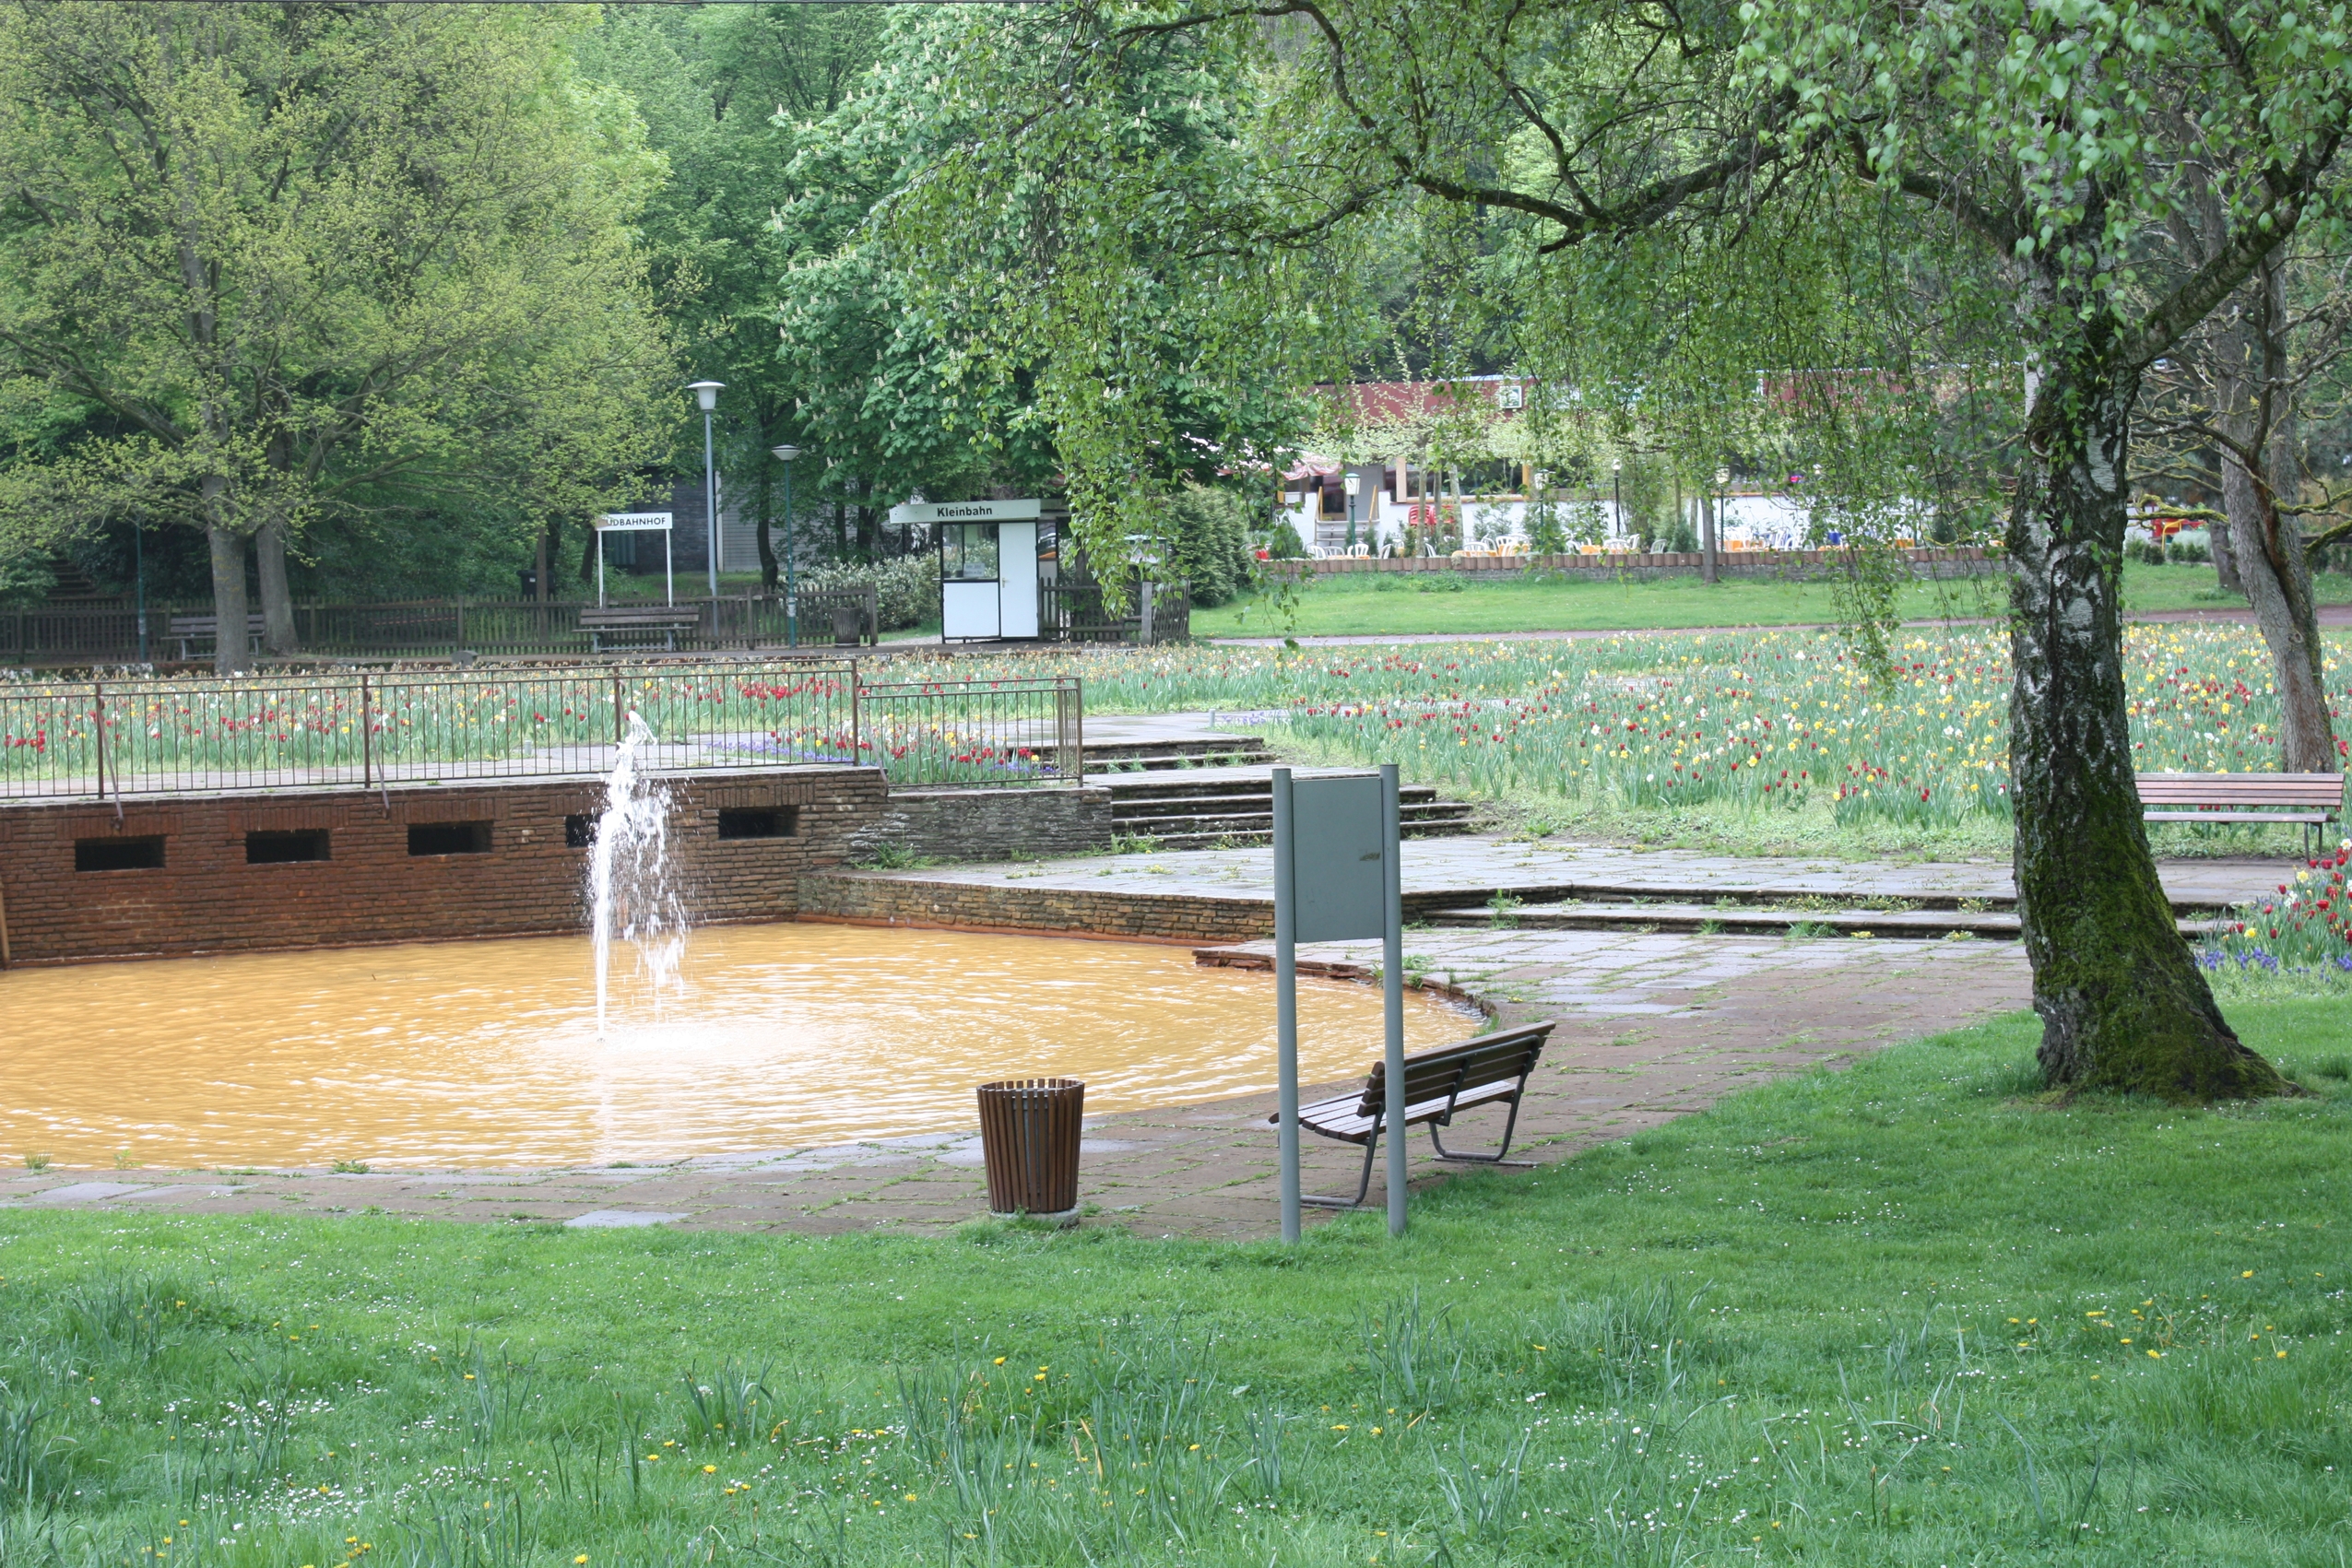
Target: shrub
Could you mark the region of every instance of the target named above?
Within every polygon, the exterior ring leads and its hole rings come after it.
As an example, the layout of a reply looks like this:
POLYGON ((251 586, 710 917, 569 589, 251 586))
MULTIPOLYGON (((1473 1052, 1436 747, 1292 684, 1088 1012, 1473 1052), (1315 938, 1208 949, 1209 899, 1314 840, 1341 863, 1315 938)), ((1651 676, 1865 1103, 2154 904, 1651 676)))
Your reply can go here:
POLYGON ((887 561, 842 563, 813 568, 798 574, 798 585, 811 591, 873 585, 878 591, 878 619, 882 630, 901 629, 921 625, 938 614, 940 600, 938 555, 927 549, 887 561))
POLYGON ((1247 579, 1251 558, 1247 528, 1248 504, 1229 490, 1188 484, 1169 502, 1173 539, 1172 558, 1176 572, 1188 584, 1191 604, 1215 606, 1231 599, 1247 579))

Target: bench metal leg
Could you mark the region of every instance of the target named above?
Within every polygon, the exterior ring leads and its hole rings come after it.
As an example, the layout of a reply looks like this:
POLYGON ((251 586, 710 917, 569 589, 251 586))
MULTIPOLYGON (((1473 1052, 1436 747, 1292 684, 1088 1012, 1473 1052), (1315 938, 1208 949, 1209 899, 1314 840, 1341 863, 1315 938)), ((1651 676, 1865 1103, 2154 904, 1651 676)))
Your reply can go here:
POLYGON ((1428 1124, 1431 1139, 1437 1157, 1442 1161, 1460 1162, 1475 1162, 1532 1169, 1536 1161, 1510 1161, 1507 1158, 1515 1130, 1516 1120, 1520 1102, 1519 1096, 1513 1098, 1500 1149, 1495 1154, 1472 1154, 1449 1152, 1443 1146, 1438 1135, 1439 1124, 1435 1120, 1428 1124))
POLYGON ((1378 1134, 1377 1130, 1365 1145, 1365 1156, 1360 1177, 1358 1192, 1351 1198, 1303 1194, 1299 1199, 1303 1205, 1336 1208, 1351 1208, 1362 1207, 1368 1190, 1369 1178, 1374 1167, 1375 1155, 1378 1145, 1378 1134))

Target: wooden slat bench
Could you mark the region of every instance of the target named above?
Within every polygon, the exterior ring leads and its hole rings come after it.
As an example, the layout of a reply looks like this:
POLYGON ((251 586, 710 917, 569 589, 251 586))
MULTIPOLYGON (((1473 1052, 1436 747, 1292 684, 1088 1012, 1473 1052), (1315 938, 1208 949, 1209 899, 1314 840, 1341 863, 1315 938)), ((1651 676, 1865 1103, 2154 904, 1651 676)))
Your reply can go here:
POLYGON ((2288 823, 2303 825, 2308 853, 2313 833, 2342 813, 2344 777, 2341 773, 2142 773, 2134 778, 2146 821, 2288 823))
MULTIPOLYGON (((1507 1160, 1523 1092, 1555 1022, 1548 1020, 1405 1057, 1405 1126, 1427 1125, 1436 1156, 1443 1161, 1495 1164, 1525 1164, 1507 1160), (1491 1155, 1447 1151, 1438 1137, 1438 1127, 1449 1126, 1456 1113, 1488 1104, 1508 1104, 1509 1112, 1499 1149, 1491 1155)), ((1365 1156, 1357 1193, 1351 1198, 1308 1195, 1302 1197, 1304 1204, 1338 1208, 1360 1207, 1366 1194, 1387 1106, 1385 1062, 1374 1064, 1363 1090, 1300 1108, 1300 1126, 1320 1136, 1365 1147, 1365 1156)))
POLYGON ((665 650, 675 651, 679 633, 700 631, 703 617, 699 607, 661 605, 633 605, 582 608, 578 625, 590 633, 592 652, 602 652, 605 635, 617 632, 663 633, 665 650))
MULTIPOLYGON (((192 642, 217 643, 219 621, 218 615, 172 616, 168 622, 167 638, 178 642, 180 662, 188 662, 191 658, 190 645, 192 642)), ((248 616, 249 641, 258 640, 263 634, 265 622, 263 614, 254 611, 248 616)))

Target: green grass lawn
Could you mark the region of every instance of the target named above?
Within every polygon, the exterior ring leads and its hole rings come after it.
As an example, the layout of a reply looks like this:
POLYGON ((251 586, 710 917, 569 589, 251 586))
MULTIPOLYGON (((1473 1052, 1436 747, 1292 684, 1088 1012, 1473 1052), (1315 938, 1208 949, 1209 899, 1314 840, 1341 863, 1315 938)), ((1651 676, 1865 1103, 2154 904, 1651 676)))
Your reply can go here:
MULTIPOLYGON (((1707 584, 1691 576, 1647 582, 1566 582, 1532 575, 1365 574, 1317 578, 1298 601, 1294 625, 1272 598, 1253 596, 1192 613, 1195 636, 1359 635, 1593 630, 1835 623, 1841 615, 1830 584, 1731 581, 1707 584)), ((2130 563, 2126 566, 2126 607, 2136 612, 2245 605, 2242 595, 2220 594, 2211 566, 2130 563)), ((1897 605, 1906 619, 1996 615, 2005 609, 2005 584, 1998 577, 1909 584, 1897 605)), ((2322 602, 2352 602, 2352 578, 2330 574, 2319 580, 2322 602)))
POLYGON ((472 1228, 370 1216, 216 1218, 14 1210, 0 1216, 0 1562, 109 1568, 742 1564, 1197 1564, 2263 1563, 2340 1567, 2352 1449, 2345 1234, 2352 1184, 2352 1027, 2340 999, 2234 1003, 2247 1038, 2289 1057, 2312 1096, 2212 1113, 2098 1100, 2059 1108, 2033 1098, 2024 1019, 1891 1050, 1850 1071, 1779 1083, 1534 1175, 1469 1178, 1418 1201, 1411 1236, 1392 1244, 1372 1217, 1344 1218, 1294 1250, 980 1225, 948 1240, 472 1228))

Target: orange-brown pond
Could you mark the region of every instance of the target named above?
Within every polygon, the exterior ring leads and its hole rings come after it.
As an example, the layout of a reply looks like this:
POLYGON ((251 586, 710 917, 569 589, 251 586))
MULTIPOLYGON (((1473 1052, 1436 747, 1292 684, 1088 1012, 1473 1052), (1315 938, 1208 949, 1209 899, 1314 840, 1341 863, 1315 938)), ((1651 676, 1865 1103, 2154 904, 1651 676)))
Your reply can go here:
MULTIPOLYGON (((596 1037, 590 949, 585 937, 514 939, 0 972, 0 1150, 44 1153, 62 1164, 108 1165, 121 1149, 140 1164, 538 1164, 759 1150, 976 1126, 973 1086, 996 1078, 1059 1073, 1085 1079, 1089 1113, 1181 1104, 1264 1090, 1274 1082, 1273 989, 1270 974, 1196 967, 1188 949, 1161 946, 801 924, 707 928, 692 934, 679 987, 657 999, 622 985, 606 1038, 596 1037)), ((1360 1073, 1380 1050, 1380 997, 1373 986, 1301 978, 1302 1080, 1312 1083, 1360 1073)), ((1424 1048, 1470 1032, 1464 1012, 1408 992, 1407 1048, 1424 1048)))

